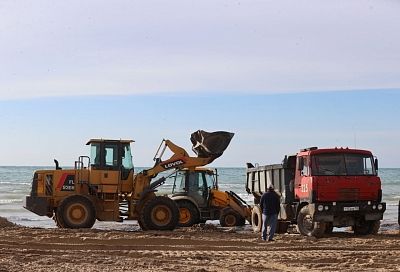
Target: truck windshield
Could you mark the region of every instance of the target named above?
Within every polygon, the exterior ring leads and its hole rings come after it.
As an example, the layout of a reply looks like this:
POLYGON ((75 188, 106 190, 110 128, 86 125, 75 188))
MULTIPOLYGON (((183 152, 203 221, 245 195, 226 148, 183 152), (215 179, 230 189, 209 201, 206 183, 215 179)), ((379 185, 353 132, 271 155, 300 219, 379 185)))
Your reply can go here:
POLYGON ((373 157, 368 155, 346 153, 342 154, 336 153, 331 154, 320 154, 312 156, 312 163, 311 167, 312 171, 312 175, 321 176, 349 176, 376 175, 376 171, 374 168, 373 157))

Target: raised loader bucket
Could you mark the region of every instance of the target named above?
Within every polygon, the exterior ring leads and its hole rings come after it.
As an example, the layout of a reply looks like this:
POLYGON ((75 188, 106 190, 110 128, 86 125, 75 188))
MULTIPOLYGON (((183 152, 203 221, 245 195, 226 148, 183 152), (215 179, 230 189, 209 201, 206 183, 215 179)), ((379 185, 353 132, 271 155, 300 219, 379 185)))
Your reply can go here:
POLYGON ((234 133, 227 132, 223 131, 212 132, 208 132, 201 130, 199 130, 191 134, 191 141, 193 145, 192 150, 196 153, 198 157, 205 158, 211 157, 215 159, 222 155, 225 150, 228 146, 231 140, 234 135, 234 133))

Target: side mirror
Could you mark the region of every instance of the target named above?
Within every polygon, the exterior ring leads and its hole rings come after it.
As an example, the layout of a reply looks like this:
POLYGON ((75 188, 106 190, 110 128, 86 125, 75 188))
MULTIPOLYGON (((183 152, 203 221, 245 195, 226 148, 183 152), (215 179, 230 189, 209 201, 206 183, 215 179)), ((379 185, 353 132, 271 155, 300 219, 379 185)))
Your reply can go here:
POLYGON ((374 161, 375 170, 378 171, 378 160, 376 157, 374 161))
POLYGON ((303 170, 304 166, 304 158, 302 157, 298 157, 297 164, 297 170, 301 170, 299 171, 303 170))

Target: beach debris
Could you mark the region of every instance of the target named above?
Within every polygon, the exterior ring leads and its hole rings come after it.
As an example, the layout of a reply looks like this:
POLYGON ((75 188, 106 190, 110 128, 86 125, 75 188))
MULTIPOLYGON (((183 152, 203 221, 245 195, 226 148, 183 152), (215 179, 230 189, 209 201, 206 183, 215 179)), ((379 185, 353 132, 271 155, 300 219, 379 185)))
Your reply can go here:
POLYGON ((13 227, 17 226, 15 225, 17 224, 11 223, 13 222, 7 221, 9 220, 3 217, 0 217, 0 228, 13 227))

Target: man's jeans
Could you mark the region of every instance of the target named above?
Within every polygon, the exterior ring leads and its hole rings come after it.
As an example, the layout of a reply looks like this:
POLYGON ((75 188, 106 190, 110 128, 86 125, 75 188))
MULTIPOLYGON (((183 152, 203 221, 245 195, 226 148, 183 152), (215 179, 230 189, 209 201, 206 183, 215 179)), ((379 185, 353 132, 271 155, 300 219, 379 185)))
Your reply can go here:
POLYGON ((277 219, 278 215, 276 214, 268 215, 262 214, 262 222, 263 220, 262 229, 262 239, 265 240, 266 240, 267 236, 267 226, 269 226, 269 235, 268 240, 272 240, 274 236, 276 229, 277 223, 277 219))

